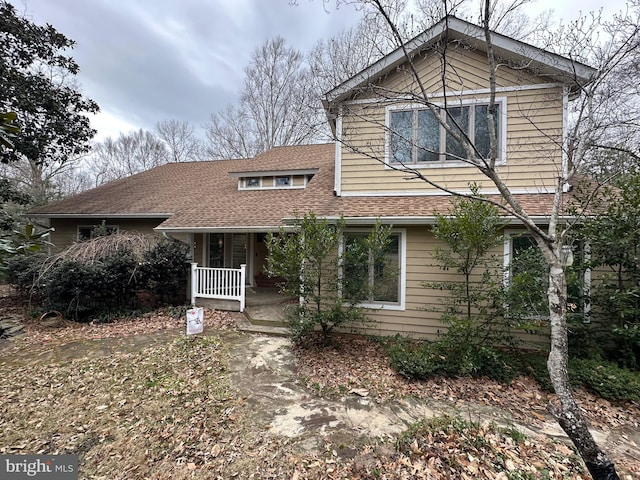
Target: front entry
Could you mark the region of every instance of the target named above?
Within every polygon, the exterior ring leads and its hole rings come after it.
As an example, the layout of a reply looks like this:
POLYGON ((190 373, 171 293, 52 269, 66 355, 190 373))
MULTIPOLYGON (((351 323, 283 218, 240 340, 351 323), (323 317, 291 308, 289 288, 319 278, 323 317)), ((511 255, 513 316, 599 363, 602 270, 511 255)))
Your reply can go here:
POLYGON ((250 233, 208 233, 208 258, 205 266, 216 268, 240 268, 241 264, 247 264, 247 270, 246 281, 248 285, 252 285, 253 271, 253 266, 252 257, 254 234, 250 233))

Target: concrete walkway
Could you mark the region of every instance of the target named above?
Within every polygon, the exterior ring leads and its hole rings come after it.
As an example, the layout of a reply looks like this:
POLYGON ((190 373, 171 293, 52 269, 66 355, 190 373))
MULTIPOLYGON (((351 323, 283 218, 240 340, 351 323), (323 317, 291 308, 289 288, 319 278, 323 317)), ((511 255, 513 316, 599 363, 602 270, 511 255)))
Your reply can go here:
MULTIPOLYGON (((509 427, 515 427, 528 436, 545 435, 564 441, 569 441, 557 424, 550 420, 536 429, 513 422, 507 412, 469 403, 462 412, 446 403, 429 400, 405 399, 379 404, 362 391, 350 392, 338 400, 329 400, 317 397, 302 388, 296 381, 294 358, 289 340, 282 337, 245 334, 234 331, 225 332, 206 328, 204 335, 220 336, 229 347, 230 379, 232 385, 252 408, 254 421, 274 434, 294 438, 311 451, 320 452, 326 442, 354 446, 340 450, 339 455, 345 457, 355 453, 359 445, 370 442, 377 437, 399 434, 411 423, 437 415, 459 415, 475 421, 487 420, 509 427)), ((35 364, 64 362, 76 359, 105 357, 117 352, 132 352, 167 343, 185 334, 181 329, 127 337, 108 338, 73 342, 36 351, 21 352, 7 357, 0 351, 0 357, 9 364, 35 364)), ((614 433, 593 430, 596 440, 610 449, 618 449, 622 452, 637 452, 640 441, 640 432, 631 433, 623 437, 614 433)))
MULTIPOLYGON (((261 336, 243 336, 238 338, 231 349, 230 367, 232 383, 253 407, 255 421, 269 427, 271 433, 298 439, 311 451, 320 451, 323 443, 327 441, 336 444, 359 445, 358 441, 371 442, 372 438, 398 434, 406 430, 407 426, 422 419, 443 415, 459 415, 466 419, 480 422, 487 421, 506 427, 514 427, 529 437, 544 435, 561 441, 570 442, 556 422, 551 419, 534 428, 513 421, 508 412, 494 408, 467 403, 463 412, 447 403, 430 400, 405 399, 379 404, 367 396, 366 392, 350 392, 339 400, 328 400, 314 396, 297 384, 295 374, 295 360, 292 354, 289 340, 284 338, 261 336)), ((639 456, 640 432, 631 433, 624 438, 615 433, 592 430, 596 441, 611 448, 618 448, 622 451, 636 451, 639 456)), ((355 451, 346 450, 338 454, 347 456, 355 451)))

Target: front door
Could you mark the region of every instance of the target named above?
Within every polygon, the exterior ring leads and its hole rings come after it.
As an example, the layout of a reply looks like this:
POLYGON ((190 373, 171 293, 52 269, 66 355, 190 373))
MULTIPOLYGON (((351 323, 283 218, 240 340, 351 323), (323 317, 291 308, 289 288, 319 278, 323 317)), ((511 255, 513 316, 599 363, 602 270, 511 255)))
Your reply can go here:
POLYGON ((232 237, 231 244, 232 249, 231 256, 231 267, 236 269, 240 267, 241 264, 247 264, 247 239, 248 235, 244 233, 238 234, 234 233, 230 236, 232 237))
POLYGON ((224 234, 220 233, 211 233, 209 236, 209 267, 216 268, 223 268, 225 265, 225 241, 224 234))
POLYGON ((252 268, 251 264, 252 254, 251 242, 254 234, 240 233, 209 233, 208 266, 214 268, 240 268, 241 264, 247 264, 247 284, 252 284, 252 268))

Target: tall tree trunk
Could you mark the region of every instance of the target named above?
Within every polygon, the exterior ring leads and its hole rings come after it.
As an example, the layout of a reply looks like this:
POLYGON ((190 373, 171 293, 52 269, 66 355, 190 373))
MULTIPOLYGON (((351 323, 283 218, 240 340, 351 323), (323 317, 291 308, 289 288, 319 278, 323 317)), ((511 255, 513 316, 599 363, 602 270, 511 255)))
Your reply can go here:
MULTIPOLYGON (((548 296, 549 302, 551 333, 551 347, 547 364, 549 375, 557 397, 557 401, 548 403, 548 411, 556 420, 574 444, 585 463, 594 480, 619 480, 614 464, 598 446, 588 428, 588 423, 577 404, 569 383, 568 370, 568 342, 566 316, 566 280, 564 268, 558 259, 550 263, 548 296)), ((555 257, 560 259, 559 251, 555 257)))

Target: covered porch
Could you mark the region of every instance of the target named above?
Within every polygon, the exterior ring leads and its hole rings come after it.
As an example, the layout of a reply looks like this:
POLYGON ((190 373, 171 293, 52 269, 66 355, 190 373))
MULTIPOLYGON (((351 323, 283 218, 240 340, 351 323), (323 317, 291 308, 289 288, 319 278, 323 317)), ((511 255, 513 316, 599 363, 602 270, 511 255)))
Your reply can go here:
POLYGON ((191 246, 190 304, 221 310, 240 312, 244 315, 237 320, 240 328, 247 331, 285 334, 285 309, 288 305, 297 303, 297 299, 289 298, 280 294, 275 281, 266 275, 267 249, 265 241, 268 232, 194 232, 188 234, 188 242, 191 246))
POLYGON ((236 229, 225 229, 221 231, 186 232, 186 240, 190 247, 191 274, 189 292, 191 305, 205 305, 215 309, 245 312, 245 308, 268 304, 278 304, 282 299, 278 294, 275 280, 268 277, 266 270, 268 251, 266 243, 267 231, 251 231, 236 229))

